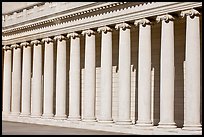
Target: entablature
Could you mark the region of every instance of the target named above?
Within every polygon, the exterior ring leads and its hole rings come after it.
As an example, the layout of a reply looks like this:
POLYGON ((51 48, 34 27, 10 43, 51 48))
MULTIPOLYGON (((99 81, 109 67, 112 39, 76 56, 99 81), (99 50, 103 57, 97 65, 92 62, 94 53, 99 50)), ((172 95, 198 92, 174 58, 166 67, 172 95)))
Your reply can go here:
POLYGON ((70 13, 56 16, 52 18, 47 19, 43 19, 27 24, 9 28, 10 29, 3 29, 3 44, 9 44, 16 43, 24 41, 29 41, 46 37, 56 36, 57 35, 80 31, 80 32, 87 29, 96 28, 108 25, 114 25, 118 23, 125 22, 131 22, 132 20, 133 25, 135 20, 144 18, 151 17, 156 19, 156 16, 168 13, 182 12, 180 11, 195 8, 202 7, 202 2, 149 2, 143 3, 145 2, 140 3, 136 2, 123 2, 111 3, 102 3, 98 5, 98 10, 94 10, 94 8, 88 8, 88 10, 83 11, 79 10, 72 14, 70 13))

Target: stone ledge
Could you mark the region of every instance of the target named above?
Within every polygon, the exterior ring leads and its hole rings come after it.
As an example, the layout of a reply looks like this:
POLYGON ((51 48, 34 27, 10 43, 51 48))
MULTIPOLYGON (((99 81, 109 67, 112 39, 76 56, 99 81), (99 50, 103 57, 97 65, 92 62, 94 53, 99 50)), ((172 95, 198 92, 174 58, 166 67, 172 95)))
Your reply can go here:
POLYGON ((63 127, 76 128, 94 130, 100 130, 110 132, 114 132, 131 134, 144 135, 202 135, 202 131, 185 131, 180 128, 174 129, 175 130, 162 129, 158 129, 156 126, 148 128, 147 127, 141 128, 142 127, 138 128, 137 126, 133 125, 127 125, 121 126, 123 125, 108 124, 103 124, 96 122, 92 122, 75 121, 63 120, 47 119, 35 118, 25 117, 7 116, 2 116, 2 121, 18 122, 25 123, 38 124, 43 125, 56 126, 63 127))

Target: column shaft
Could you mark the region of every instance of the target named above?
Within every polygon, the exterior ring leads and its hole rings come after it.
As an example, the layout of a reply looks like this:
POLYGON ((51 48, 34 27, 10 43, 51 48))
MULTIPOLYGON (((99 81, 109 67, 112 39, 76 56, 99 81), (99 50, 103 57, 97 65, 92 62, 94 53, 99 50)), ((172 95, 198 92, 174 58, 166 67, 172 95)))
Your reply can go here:
POLYGON ((95 58, 95 35, 90 35, 90 36, 86 34, 85 39, 85 74, 84 83, 85 89, 84 94, 84 98, 83 117, 83 121, 94 121, 96 120, 95 115, 95 95, 96 81, 95 58))
POLYGON ((4 65, 3 78, 4 78, 3 81, 3 110, 2 114, 5 115, 3 114, 8 115, 10 112, 10 108, 11 92, 11 50, 4 50, 4 63, 3 61, 4 65))
POLYGON ((31 101, 30 97, 31 91, 31 47, 25 47, 24 45, 23 50, 23 56, 22 73, 22 103, 21 116, 26 116, 30 115, 31 107, 31 102, 29 101, 31 101))
POLYGON ((105 34, 103 30, 102 32, 101 49, 101 98, 100 102, 101 102, 99 122, 105 122, 105 123, 109 122, 113 122, 112 119, 112 32, 108 31, 105 34))
POLYGON ((174 22, 170 20, 169 19, 167 23, 165 20, 162 20, 161 42, 161 55, 160 78, 160 118, 159 127, 170 128, 175 128, 174 115, 174 68, 175 70, 174 65, 174 22))
POLYGON ((119 37, 119 89, 118 94, 119 98, 118 115, 118 122, 117 120, 116 124, 131 124, 130 114, 131 100, 131 54, 130 35, 130 29, 128 28, 122 29, 124 28, 120 28, 119 37))
POLYGON ((200 91, 201 93, 200 86, 200 76, 201 78, 200 71, 200 33, 199 16, 195 16, 192 18, 189 16, 187 16, 186 25, 186 44, 185 63, 185 89, 186 89, 184 93, 184 128, 182 129, 197 130, 202 130, 200 120, 200 91))
POLYGON ((69 89, 70 96, 69 101, 69 120, 80 120, 80 41, 79 37, 74 37, 76 38, 71 37, 71 41, 70 58, 70 68, 69 77, 70 75, 69 81, 70 79, 69 86, 70 86, 69 89))
POLYGON ((11 111, 12 115, 19 115, 20 113, 20 103, 21 81, 21 49, 19 48, 13 48, 13 63, 12 80, 12 90, 11 111))
POLYGON ((55 118, 58 119, 66 119, 66 42, 65 40, 59 41, 58 39, 57 44, 57 60, 56 77, 56 113, 55 118))
POLYGON ((53 50, 54 50, 53 44, 51 41, 49 44, 46 42, 45 41, 45 45, 44 60, 44 101, 43 106, 44 104, 43 111, 43 118, 52 118, 54 116, 53 111, 53 102, 54 86, 54 58, 53 54, 54 54, 53 50))
POLYGON ((42 82, 42 46, 41 44, 35 45, 37 44, 34 44, 33 49, 33 69, 32 80, 31 97, 31 117, 41 117, 42 113, 42 82))
POLYGON ((139 26, 139 48, 138 67, 138 117, 137 124, 135 125, 144 126, 152 126, 151 117, 151 27, 152 26, 148 25, 143 26, 141 23, 139 26))

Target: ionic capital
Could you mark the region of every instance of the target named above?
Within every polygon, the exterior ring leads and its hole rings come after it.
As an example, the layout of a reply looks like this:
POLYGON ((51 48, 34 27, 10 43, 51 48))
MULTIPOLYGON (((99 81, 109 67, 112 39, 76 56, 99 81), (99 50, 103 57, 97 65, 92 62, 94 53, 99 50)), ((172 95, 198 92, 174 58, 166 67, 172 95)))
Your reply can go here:
POLYGON ((2 47, 4 49, 2 50, 8 51, 6 50, 11 50, 13 49, 9 46, 6 46, 6 45, 2 47))
POLYGON ((151 23, 148 19, 144 18, 145 19, 136 20, 134 23, 135 26, 138 26, 140 24, 145 27, 147 25, 151 25, 151 23))
POLYGON ((43 38, 42 41, 44 44, 46 42, 48 45, 51 41, 52 42, 54 41, 50 38, 43 38))
POLYGON ((174 17, 173 16, 169 14, 164 14, 166 15, 157 16, 156 21, 159 22, 163 20, 167 23, 170 21, 174 20, 174 17))
POLYGON ((199 16, 200 14, 197 10, 193 9, 189 9, 191 10, 182 11, 180 15, 181 15, 182 18, 186 16, 189 16, 193 18, 195 16, 199 16))
POLYGON ((97 32, 102 33, 100 32, 108 33, 106 32, 111 32, 113 30, 109 27, 105 26, 101 27, 100 26, 97 30, 97 32))
POLYGON ((61 41, 67 39, 62 35, 57 35, 59 36, 55 36, 54 39, 54 40, 58 40, 61 41))
POLYGON ((26 47, 30 45, 28 42, 24 42, 20 44, 21 47, 25 46, 26 47))
POLYGON ((33 40, 32 42, 31 40, 31 45, 39 46, 37 45, 41 43, 39 40, 33 40))
POLYGON ((93 30, 90 29, 82 31, 82 33, 81 33, 83 36, 88 35, 88 36, 95 35, 95 32, 93 30))
POLYGON ((71 36, 74 40, 76 37, 79 37, 79 34, 75 32, 74 32, 67 34, 67 38, 71 38, 71 36))
POLYGON ((13 44, 12 46, 11 44, 11 48, 18 49, 16 48, 21 48, 21 46, 17 44, 13 44))
POLYGON ((117 30, 121 28, 123 29, 121 30, 127 30, 125 29, 132 27, 128 24, 123 22, 124 23, 116 24, 115 29, 116 27, 116 31, 117 30))

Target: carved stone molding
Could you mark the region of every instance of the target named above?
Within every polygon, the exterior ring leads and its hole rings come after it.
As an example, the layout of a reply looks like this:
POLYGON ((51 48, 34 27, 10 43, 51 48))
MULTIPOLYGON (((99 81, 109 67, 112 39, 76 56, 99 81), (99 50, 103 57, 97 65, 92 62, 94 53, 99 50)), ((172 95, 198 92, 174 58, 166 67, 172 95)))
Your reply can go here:
POLYGON ((54 41, 52 40, 54 39, 52 39, 48 37, 49 38, 43 38, 42 41, 44 44, 46 42, 48 44, 54 41))
POLYGON ((59 36, 55 36, 54 39, 55 40, 57 41, 58 39, 61 43, 61 41, 66 39, 67 38, 62 35, 57 35, 59 36))
POLYGON ((9 46, 6 46, 6 45, 1 48, 6 51, 8 50, 12 50, 13 49, 9 46))
POLYGON ((90 29, 82 31, 82 33, 81 33, 83 36, 88 35, 88 36, 95 35, 95 32, 93 30, 90 29))
POLYGON ((157 16, 156 21, 159 22, 163 20, 167 23, 170 21, 173 21, 175 19, 172 15, 168 14, 164 14, 166 15, 157 16))
MULTIPOLYGON (((68 8, 69 10, 70 8, 69 4, 66 4, 69 2, 65 2, 63 5, 56 2, 42 2, 44 3, 40 6, 34 6, 30 9, 26 9, 16 12, 14 10, 14 12, 7 15, 3 15, 4 21, 10 22, 8 21, 12 20, 17 19, 22 19, 23 17, 23 15, 27 17, 32 13, 33 14, 40 12, 44 13, 48 13, 49 10, 49 14, 47 15, 52 14, 58 12, 63 11, 68 8)), ((109 2, 101 4, 100 4, 97 2, 84 3, 83 5, 81 1, 81 4, 79 3, 81 6, 89 6, 92 8, 86 8, 83 10, 78 11, 80 12, 71 12, 67 15, 57 17, 57 18, 46 20, 42 22, 32 24, 35 26, 42 24, 49 23, 54 21, 63 19, 68 18, 74 17, 86 14, 97 11, 101 11, 105 9, 110 9, 108 8, 119 6, 128 2, 109 2)), ((41 17, 44 15, 42 14, 38 15, 37 13, 37 17, 41 17)), ((79 7, 75 5, 74 8, 79 7)), ((23 28, 24 27, 20 28, 23 29, 23 28)), ((11 24, 13 24, 12 22, 11 24)))
POLYGON ((67 36, 67 38, 71 38, 71 36, 74 40, 76 37, 79 37, 79 34, 75 32, 71 32, 73 33, 68 33, 67 36))
MULTIPOLYGON (((146 18, 161 15, 168 13, 174 13, 176 12, 194 8, 202 7, 202 2, 163 2, 165 3, 157 2, 151 2, 138 4, 138 2, 133 2, 133 4, 127 3, 127 5, 123 7, 116 8, 116 7, 107 11, 94 13, 68 19, 67 15, 72 13, 67 13, 66 15, 60 14, 54 18, 40 19, 36 21, 29 23, 21 24, 7 28, 3 28, 2 32, 3 38, 2 36, 2 41, 3 45, 10 45, 13 43, 19 43, 23 41, 31 41, 37 39, 41 39, 46 37, 50 37, 60 35, 66 33, 76 32, 84 30, 91 28, 98 28, 99 26, 103 26, 114 25, 123 22, 134 21, 138 19, 146 18), (38 24, 37 26, 33 26, 34 22, 38 24), (19 29, 23 26, 23 30, 19 29), (49 19, 52 22, 48 22, 49 19), (46 24, 42 24, 43 21, 46 24), (56 19, 59 18, 59 20, 56 19), (29 28, 30 25, 30 30, 29 28)), ((81 15, 80 13, 79 11, 79 15, 81 15)))
POLYGON ((97 30, 97 32, 102 33, 100 32, 104 32, 106 35, 107 32, 111 32, 113 30, 111 28, 107 26, 102 26, 104 27, 99 27, 97 30))
POLYGON ((14 49, 21 48, 21 46, 17 44, 14 44, 10 46, 12 47, 10 48, 14 49))
POLYGON ((137 26, 140 24, 144 27, 147 25, 151 25, 152 24, 148 19, 144 18, 143 19, 137 20, 134 22, 134 25, 137 26))
POLYGON ((115 29, 116 27, 116 31, 117 30, 121 28, 123 29, 121 30, 127 30, 125 29, 130 28, 132 27, 128 24, 123 22, 124 23, 116 24, 115 29))
POLYGON ((191 10, 186 10, 181 12, 181 14, 180 14, 183 19, 185 16, 190 16, 192 18, 195 16, 199 16, 200 14, 197 10, 193 9, 189 9, 191 10))
POLYGON ((26 48, 31 45, 27 42, 24 42, 19 45, 22 47, 24 46, 26 48))
POLYGON ((33 40, 35 41, 31 41, 31 45, 39 46, 38 45, 42 43, 38 40, 33 40))

